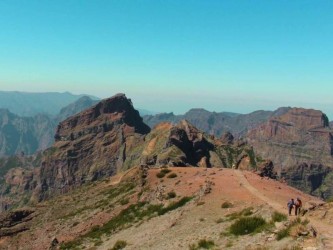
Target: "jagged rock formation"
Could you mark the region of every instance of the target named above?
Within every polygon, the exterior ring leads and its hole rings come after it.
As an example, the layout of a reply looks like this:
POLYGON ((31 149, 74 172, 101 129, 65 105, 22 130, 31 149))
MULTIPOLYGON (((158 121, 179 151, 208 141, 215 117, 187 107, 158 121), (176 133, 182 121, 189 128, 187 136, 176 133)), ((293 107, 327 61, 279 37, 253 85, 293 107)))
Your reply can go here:
POLYGON ((267 177, 272 179, 276 179, 277 178, 277 174, 275 170, 274 171, 274 166, 272 161, 266 161, 262 163, 261 163, 258 169, 257 173, 262 177, 267 177))
POLYGON ((307 191, 321 196, 325 198, 332 194, 333 185, 328 183, 331 178, 329 174, 333 166, 333 132, 330 128, 327 116, 320 111, 308 109, 294 108, 280 116, 272 118, 267 122, 250 131, 247 136, 249 142, 255 149, 256 153, 266 159, 272 159, 276 171, 286 179, 290 184, 307 191), (321 186, 327 182, 327 186, 321 186))
POLYGON ((178 124, 162 123, 156 126, 146 138, 143 147, 142 157, 140 159, 140 163, 156 166, 168 165, 177 166, 185 166, 187 165, 203 167, 219 167, 238 168, 244 158, 247 157, 251 158, 251 162, 245 165, 247 169, 256 166, 256 159, 253 153, 251 155, 252 148, 245 144, 240 144, 239 141, 232 143, 226 143, 222 140, 206 134, 196 128, 186 120, 182 120, 178 124))
POLYGON ((236 140, 231 140, 232 135, 228 136, 228 142, 203 133, 188 122, 184 120, 175 125, 168 123, 163 123, 159 125, 152 131, 142 120, 138 112, 134 108, 130 100, 122 93, 108 99, 103 100, 94 106, 67 119, 59 124, 55 136, 55 142, 52 147, 28 160, 24 157, 15 157, 15 164, 4 164, 4 183, 0 189, 2 194, 1 202, 3 211, 9 207, 19 203, 23 200, 32 202, 44 200, 51 196, 64 193, 85 183, 114 175, 118 172, 140 165, 161 166, 167 165, 176 166, 221 167, 251 169, 256 169, 257 159, 254 154, 252 148, 242 141, 236 140))
POLYGON ((28 230, 30 227, 28 222, 33 218, 34 214, 35 211, 30 209, 22 209, 2 214, 0 214, 0 237, 7 236, 12 236, 21 232, 28 230))
POLYGON ((131 101, 122 94, 119 94, 111 98, 106 99, 89 109, 69 118, 58 125, 57 131, 55 137, 56 141, 52 149, 52 154, 42 162, 40 173, 40 182, 37 188, 38 200, 43 199, 52 194, 65 192, 74 187, 81 185, 86 182, 96 180, 102 177, 114 175, 123 168, 129 153, 134 148, 143 141, 143 135, 149 133, 150 128, 142 122, 142 119, 137 111, 133 107, 131 101))
POLYGON ((183 115, 175 115, 172 113, 165 113, 154 115, 148 115, 143 117, 146 124, 153 128, 153 127, 161 122, 166 122, 177 123, 184 119, 188 121, 196 127, 201 130, 207 133, 220 137, 223 133, 228 132, 232 133, 237 139, 245 135, 246 135, 247 131, 268 120, 269 118, 283 114, 291 108, 280 108, 275 111, 257 111, 247 114, 241 114, 226 112, 216 113, 218 112, 210 112, 206 110, 202 109, 192 109, 183 115))
POLYGON ((96 104, 96 101, 88 97, 81 97, 79 100, 61 109, 60 114, 55 117, 44 114, 39 114, 32 117, 21 117, 12 113, 5 109, 0 109, 0 156, 9 156, 23 153, 29 155, 36 153, 38 151, 43 150, 51 146, 54 141, 54 134, 58 123, 64 119, 96 104))

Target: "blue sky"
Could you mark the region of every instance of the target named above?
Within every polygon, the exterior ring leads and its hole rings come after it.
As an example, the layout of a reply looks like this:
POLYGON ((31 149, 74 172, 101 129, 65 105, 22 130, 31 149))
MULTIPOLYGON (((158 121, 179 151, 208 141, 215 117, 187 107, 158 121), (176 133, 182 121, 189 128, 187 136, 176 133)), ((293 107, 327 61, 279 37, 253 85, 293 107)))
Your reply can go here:
POLYGON ((135 106, 156 111, 171 111, 182 113, 193 107, 202 107, 212 111, 224 111, 249 112, 258 109, 274 109, 280 106, 293 106, 310 107, 323 110, 333 119, 333 1, 283 0, 214 1, 144 0, 91 1, 77 0, 37 1, 31 0, 0 0, 0 90, 17 90, 38 92, 53 91, 69 91, 75 93, 85 93, 103 97, 107 97, 119 92, 125 92, 133 101, 135 106))

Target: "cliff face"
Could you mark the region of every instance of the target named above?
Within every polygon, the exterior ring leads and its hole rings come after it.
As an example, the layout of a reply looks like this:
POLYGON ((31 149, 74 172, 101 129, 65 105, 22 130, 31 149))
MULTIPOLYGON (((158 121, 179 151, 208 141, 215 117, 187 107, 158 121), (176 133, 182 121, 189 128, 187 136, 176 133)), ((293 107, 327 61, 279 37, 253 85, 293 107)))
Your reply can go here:
POLYGON ((65 120, 58 125, 57 131, 55 137, 56 142, 51 149, 51 154, 43 160, 40 170, 40 181, 36 190, 37 200, 44 199, 50 195, 65 192, 74 187, 89 181, 93 181, 102 177, 114 175, 117 171, 121 170, 129 152, 134 147, 142 142, 145 134, 149 133, 150 128, 142 122, 142 119, 137 111, 133 108, 131 101, 122 94, 120 94, 102 101, 93 107, 65 120))
POLYGON ((321 111, 293 108, 286 114, 272 118, 267 122, 250 131, 247 136, 249 141, 264 157, 273 159, 276 165, 284 169, 292 165, 310 161, 320 163, 327 165, 333 166, 333 161, 332 157, 333 153, 333 142, 332 131, 329 127, 327 117, 321 111))
MULTIPOLYGON (((330 128, 327 116, 320 111, 308 109, 294 108, 282 115, 272 118, 267 122, 250 131, 247 135, 248 141, 255 149, 255 151, 265 159, 271 159, 274 163, 275 168, 290 184, 311 192, 316 192, 326 198, 331 191, 324 191, 316 190, 322 186, 313 183, 325 183, 325 178, 330 171, 326 168, 333 169, 333 132, 330 128), (297 169, 304 173, 300 175, 303 181, 299 182, 295 174, 299 175, 297 169)), ((328 188, 333 190, 333 185, 328 188)))

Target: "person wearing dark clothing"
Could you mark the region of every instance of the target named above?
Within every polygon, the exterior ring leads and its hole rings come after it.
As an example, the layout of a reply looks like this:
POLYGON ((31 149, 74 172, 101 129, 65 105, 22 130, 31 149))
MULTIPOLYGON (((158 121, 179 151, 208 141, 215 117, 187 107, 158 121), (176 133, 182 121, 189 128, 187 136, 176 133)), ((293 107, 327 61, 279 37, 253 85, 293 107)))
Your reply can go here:
POLYGON ((298 198, 297 197, 295 204, 295 215, 301 214, 300 213, 302 205, 302 201, 298 198))
POLYGON ((294 200, 292 197, 291 200, 287 203, 288 211, 289 216, 290 216, 293 208, 295 204, 294 200))

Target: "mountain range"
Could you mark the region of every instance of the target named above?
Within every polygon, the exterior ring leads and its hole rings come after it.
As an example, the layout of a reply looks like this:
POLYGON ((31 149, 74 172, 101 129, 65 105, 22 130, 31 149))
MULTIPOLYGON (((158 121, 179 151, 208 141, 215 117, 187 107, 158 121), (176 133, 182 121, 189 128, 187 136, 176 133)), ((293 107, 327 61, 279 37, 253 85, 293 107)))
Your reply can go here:
MULTIPOLYGON (((113 97, 101 101, 94 105, 89 97, 83 97, 78 102, 62 110, 60 117, 64 117, 76 112, 85 106, 92 106, 64 120, 56 127, 55 142, 50 148, 34 156, 25 157, 21 155, 7 158, 0 167, 7 170, 1 178, 5 183, 2 187, 3 193, 12 196, 12 191, 26 195, 29 193, 29 201, 40 201, 57 194, 67 192, 73 188, 98 179, 113 175, 139 165, 145 165, 153 167, 166 165, 175 166, 219 167, 243 169, 261 172, 272 178, 283 178, 290 184, 310 193, 325 198, 331 197, 333 187, 330 181, 332 174, 332 140, 333 136, 326 116, 321 111, 292 108, 282 108, 274 112, 264 112, 267 121, 251 129, 253 117, 262 116, 262 111, 240 116, 248 118, 241 124, 247 124, 247 135, 243 138, 236 138, 229 132, 219 137, 203 132, 186 120, 182 120, 177 123, 163 122, 157 125, 152 129, 144 123, 138 111, 134 109, 131 100, 121 93, 113 97), (23 171, 19 171, 19 185, 10 181, 13 175, 17 176, 17 169, 13 163, 11 168, 7 166, 10 159, 23 171), (33 159, 34 164, 25 164, 28 159, 33 159), (302 172, 294 170, 301 168, 302 172)), ((2 202, 2 207, 11 207, 16 203, 5 198, 2 202)), ((197 110, 188 113, 203 113, 209 118, 207 111, 197 110)), ((241 115, 228 114, 229 119, 237 118, 241 115)), ((22 136, 21 141, 26 137, 22 136)))
POLYGON ((54 136, 56 127, 60 121, 85 109, 98 102, 85 95, 67 106, 62 108, 57 115, 37 114, 30 117, 17 115, 11 112, 7 109, 0 109, 0 156, 9 156, 17 154, 26 154, 28 155, 33 154, 40 150, 43 150, 51 146, 54 141, 54 136))
MULTIPOLYGON (((259 246, 274 249, 283 249, 289 246, 298 247, 315 247, 319 249, 330 249, 333 237, 330 224, 332 205, 286 185, 291 184, 306 192, 324 198, 331 197, 333 186, 329 180, 332 175, 332 134, 326 115, 316 110, 288 108, 267 116, 267 120, 254 127, 249 126, 243 138, 234 137, 229 131, 218 137, 205 133, 185 119, 176 122, 162 122, 152 128, 145 124, 130 100, 122 93, 101 101, 61 121, 56 128, 55 141, 50 148, 31 155, 16 155, 0 159, 0 207, 2 211, 0 218, 0 246, 6 249, 16 248, 25 244, 26 249, 79 249, 83 248, 104 249, 120 249, 125 247, 129 249, 199 249, 207 244, 211 246, 240 249, 246 245, 249 250, 259 246), (291 197, 301 197, 304 203, 303 212, 307 219, 290 220, 283 216, 286 201, 291 197), (256 220, 254 228, 245 228, 234 241, 233 224, 247 225, 251 220, 256 220), (287 238, 279 242, 279 237, 287 238)), ((65 115, 77 110, 76 105, 71 105, 65 115)))
MULTIPOLYGON (((88 95, 74 95, 68 92, 60 93, 56 92, 34 93, 30 92, 10 91, 0 91, 0 108, 7 109, 11 112, 19 116, 28 117, 32 117, 36 115, 43 114, 54 116, 58 115, 61 109, 70 104, 76 101, 80 98, 88 95)), ((97 97, 89 96, 93 100, 100 100, 97 97)))
MULTIPOLYGON (((113 163, 117 170, 130 168, 134 164, 144 163, 150 165, 166 164, 171 161, 172 165, 181 166, 186 164, 209 167, 213 166, 232 167, 240 167, 247 160, 255 167, 266 160, 270 161, 274 166, 276 173, 290 184, 308 192, 326 199, 333 195, 331 186, 333 162, 332 158, 333 146, 332 133, 327 116, 320 111, 297 108, 284 107, 273 111, 257 111, 247 114, 241 114, 226 112, 217 113, 207 111, 203 109, 193 109, 183 115, 176 115, 169 113, 143 116, 142 126, 149 125, 152 131, 148 136, 144 133, 144 141, 135 137, 136 150, 134 155, 126 156, 124 152, 114 160, 117 164, 113 163), (142 150, 148 139, 155 135, 151 143, 160 150, 142 150), (245 143, 249 145, 246 149, 231 149, 230 145, 241 145, 245 143), (174 132, 177 139, 174 143, 181 151, 171 146, 171 136, 174 132), (204 141, 199 142, 197 137, 192 138, 194 134, 202 136, 205 132, 204 141), (194 142, 188 142, 189 138, 196 141, 194 146, 190 146, 194 142), (221 147, 216 145, 228 145, 229 148, 221 147), (199 145, 203 145, 203 148, 195 148, 199 145), (182 138, 185 133, 187 139, 182 138), (168 158, 170 154, 175 157, 168 158)), ((9 157, 16 155, 21 156, 30 155, 48 148, 54 143, 54 138, 57 146, 63 137, 61 128, 68 117, 70 123, 75 124, 79 123, 72 117, 81 117, 81 111, 97 105, 102 105, 105 101, 100 102, 84 96, 60 110, 58 114, 54 116, 38 114, 33 117, 21 117, 3 109, 0 113, 0 155, 9 157)), ((76 138, 91 132, 74 132, 75 126, 68 129, 66 137, 76 138)), ((82 173, 85 177, 89 176, 90 180, 107 174, 101 170, 97 173, 90 171, 82 173)), ((72 151, 76 158, 84 159, 72 146, 65 152, 69 156, 72 151)), ((104 134, 109 128, 110 124, 102 122, 99 126, 103 128, 104 134)), ((115 173, 106 162, 101 162, 110 174, 115 173)), ((97 114, 90 120, 103 117, 97 114)), ((118 135, 113 140, 123 140, 118 135)), ((121 119, 133 119, 126 115, 121 119)), ((95 151, 91 149, 89 156, 93 155, 95 151)), ((82 141, 78 149, 82 151, 82 141)), ((124 147, 128 150, 129 142, 124 147)), ((66 157, 63 162, 70 162, 66 157)), ((99 159, 94 161, 94 165, 98 163, 99 159)), ((59 155, 55 156, 59 163, 59 155)), ((136 117, 137 122, 142 118, 136 117)), ((127 112, 134 114, 133 110, 127 112)), ((105 120, 113 120, 106 117, 105 120)))
POLYGON ((144 122, 151 127, 153 127, 161 122, 169 121, 168 122, 176 123, 184 119, 195 125, 199 129, 205 132, 219 137, 226 132, 230 132, 234 136, 238 138, 246 136, 247 131, 266 121, 272 117, 281 115, 287 112, 291 107, 282 107, 274 111, 268 111, 260 110, 247 114, 240 114, 228 112, 210 112, 204 109, 192 109, 187 112, 183 115, 175 115, 172 113, 162 113, 155 115, 149 115, 143 116, 144 122))

